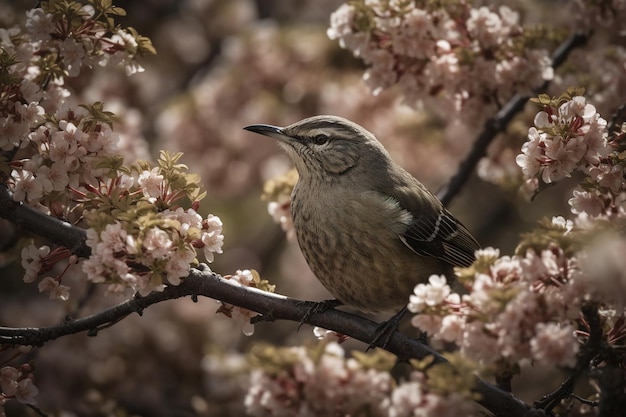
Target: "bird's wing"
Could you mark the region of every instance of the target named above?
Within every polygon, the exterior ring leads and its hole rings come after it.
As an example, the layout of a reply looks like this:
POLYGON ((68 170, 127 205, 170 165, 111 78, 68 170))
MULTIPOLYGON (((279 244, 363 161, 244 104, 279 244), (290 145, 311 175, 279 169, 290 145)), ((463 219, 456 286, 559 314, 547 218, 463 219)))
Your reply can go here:
POLYGON ((428 191, 419 183, 417 182, 410 187, 396 187, 393 197, 399 202, 400 206, 411 213, 413 218, 405 231, 398 236, 406 246, 419 255, 436 257, 454 266, 466 267, 471 265, 475 259, 475 251, 480 248, 479 244, 467 229, 428 191), (422 189, 419 194, 415 189, 422 189))
POLYGON ((475 251, 479 249, 479 245, 468 230, 451 215, 446 209, 442 208, 436 215, 429 215, 419 214, 415 217, 413 222, 403 234, 399 236, 405 245, 415 252, 421 255, 436 257, 454 266, 466 267, 471 265, 475 259, 475 251))

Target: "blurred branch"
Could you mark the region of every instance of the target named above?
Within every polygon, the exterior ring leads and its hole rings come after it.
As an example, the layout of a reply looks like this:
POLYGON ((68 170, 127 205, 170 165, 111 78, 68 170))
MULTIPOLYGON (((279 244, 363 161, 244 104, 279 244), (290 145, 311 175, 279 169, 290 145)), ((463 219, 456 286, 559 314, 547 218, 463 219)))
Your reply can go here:
MULTIPOLYGON (((503 131, 515 115, 519 113, 523 109, 530 96, 524 96, 516 95, 506 103, 494 117, 487 120, 483 130, 475 140, 474 144, 467 157, 461 163, 457 172, 447 185, 442 188, 437 195, 444 205, 447 206, 455 196, 459 193, 480 160, 486 153, 488 147, 495 138, 497 134, 503 131)), ((552 67, 556 68, 563 63, 571 51, 587 42, 589 36, 579 33, 572 35, 567 39, 556 49, 551 58, 552 62, 552 67)), ((543 92, 547 89, 549 82, 547 81, 533 91, 536 93, 543 92)))
POLYGON ((578 355, 576 365, 571 373, 558 389, 539 400, 534 403, 534 407, 542 409, 549 413, 564 399, 572 395, 576 382, 584 372, 588 371, 591 361, 599 352, 601 345, 603 333, 602 328, 602 324, 597 306, 585 305, 582 308, 584 320, 589 329, 589 337, 581 349, 578 355))
POLYGON ((626 103, 620 106, 614 113, 612 117, 607 126, 607 131, 611 134, 619 132, 621 128, 622 123, 626 123, 626 103))

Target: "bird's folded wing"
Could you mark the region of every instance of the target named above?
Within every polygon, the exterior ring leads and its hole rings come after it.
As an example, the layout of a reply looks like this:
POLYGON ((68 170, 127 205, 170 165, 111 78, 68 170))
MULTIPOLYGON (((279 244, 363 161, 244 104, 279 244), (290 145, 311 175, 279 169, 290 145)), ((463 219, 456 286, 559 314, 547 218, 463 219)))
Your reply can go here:
POLYGON ((399 236, 403 243, 417 254, 436 257, 454 266, 466 267, 471 265, 475 259, 474 252, 480 247, 469 231, 450 214, 447 209, 443 208, 436 213, 417 215, 412 223, 404 233, 399 236))

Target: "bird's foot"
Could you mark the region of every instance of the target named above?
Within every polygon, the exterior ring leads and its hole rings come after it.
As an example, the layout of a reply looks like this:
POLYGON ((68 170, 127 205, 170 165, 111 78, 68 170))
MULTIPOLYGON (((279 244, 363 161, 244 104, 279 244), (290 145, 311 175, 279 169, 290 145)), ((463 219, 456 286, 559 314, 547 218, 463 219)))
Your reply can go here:
MULTIPOLYGON (((343 304, 340 300, 332 299, 330 300, 326 300, 318 302, 312 302, 313 304, 307 311, 300 321, 297 330, 299 331, 301 327, 312 315, 322 313, 330 309, 334 308, 343 304)), ((312 303, 308 301, 304 303, 312 303)))
POLYGON ((405 307, 395 314, 388 320, 380 323, 375 333, 374 338, 370 343, 366 351, 368 351, 377 347, 385 348, 393 335, 398 329, 401 320, 408 310, 407 307, 405 307))

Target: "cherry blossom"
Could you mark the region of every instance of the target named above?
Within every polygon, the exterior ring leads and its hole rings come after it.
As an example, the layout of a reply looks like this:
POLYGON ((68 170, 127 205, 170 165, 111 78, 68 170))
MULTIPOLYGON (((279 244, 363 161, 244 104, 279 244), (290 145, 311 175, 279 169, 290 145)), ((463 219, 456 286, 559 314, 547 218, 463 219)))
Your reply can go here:
POLYGON ((503 102, 516 93, 529 92, 533 87, 554 78, 548 51, 536 47, 532 37, 519 22, 519 14, 504 5, 496 11, 485 6, 474 8, 465 2, 449 9, 413 3, 383 3, 364 0, 341 5, 331 16, 327 33, 330 39, 338 40, 340 47, 348 49, 368 65, 363 78, 374 95, 397 84, 401 84, 405 102, 411 106, 419 106, 425 102, 447 118, 452 113, 469 125, 478 126, 497 105, 497 101, 503 102), (534 46, 519 49, 515 46, 518 41, 527 41, 534 46))

